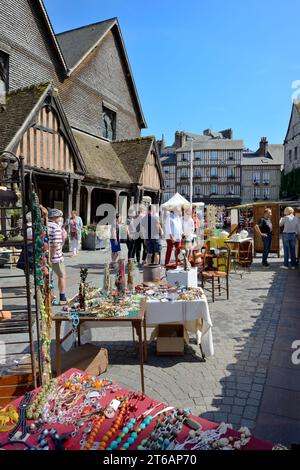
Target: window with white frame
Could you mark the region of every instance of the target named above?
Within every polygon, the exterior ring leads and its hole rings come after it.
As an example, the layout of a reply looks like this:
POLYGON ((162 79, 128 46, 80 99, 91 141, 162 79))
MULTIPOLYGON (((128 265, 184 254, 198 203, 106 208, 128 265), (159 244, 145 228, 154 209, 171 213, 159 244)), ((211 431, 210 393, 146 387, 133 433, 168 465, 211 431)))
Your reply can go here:
POLYGON ((195 185, 194 188, 194 195, 198 195, 198 197, 201 193, 201 186, 199 185, 195 185))
POLYGON ((234 169, 232 167, 228 167, 227 170, 227 177, 229 178, 233 178, 234 176, 234 169))
POLYGON ((270 173, 268 172, 263 172, 263 183, 265 184, 269 184, 270 182, 270 173))
POLYGON ((182 153, 181 156, 181 161, 188 161, 188 153, 182 153))
POLYGON ((260 173, 258 172, 254 172, 253 175, 253 183, 259 184, 260 182, 260 173))
POLYGON ((263 198, 266 199, 270 199, 270 188, 264 188, 263 193, 263 198))
POLYGON ((215 167, 211 167, 210 172, 210 176, 213 177, 217 177, 217 168, 215 167))
POLYGON ((188 186, 186 185, 181 185, 181 195, 186 196, 184 195, 188 195, 188 186))
POLYGON ((181 178, 185 178, 188 177, 188 172, 187 168, 181 168, 180 175, 181 178))
POLYGON ((256 199, 260 198, 260 188, 255 187, 253 193, 253 197, 256 199))
POLYGON ((228 160, 234 160, 234 152, 233 151, 229 151, 228 154, 228 160))
POLYGON ((218 158, 218 152, 214 150, 212 151, 211 152, 211 160, 217 160, 218 158))
POLYGON ((195 151, 194 154, 194 159, 196 160, 200 160, 202 156, 200 151, 195 151))
POLYGON ((194 170, 194 176, 199 178, 199 177, 203 176, 201 174, 201 169, 198 167, 197 166, 194 170))
POLYGON ((212 186, 211 184, 210 191, 212 195, 217 194, 217 185, 213 184, 212 186))
POLYGON ((228 194, 230 195, 234 195, 235 191, 234 190, 234 185, 229 185, 228 190, 228 194))

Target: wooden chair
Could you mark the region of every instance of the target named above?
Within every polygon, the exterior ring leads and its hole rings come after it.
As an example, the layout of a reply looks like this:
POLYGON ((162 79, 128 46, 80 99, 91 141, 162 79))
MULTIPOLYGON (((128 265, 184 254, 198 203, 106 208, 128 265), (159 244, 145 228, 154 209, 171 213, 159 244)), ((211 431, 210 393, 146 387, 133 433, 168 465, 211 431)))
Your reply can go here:
POLYGON ((253 246, 252 241, 247 241, 243 243, 242 243, 240 248, 239 253, 238 263, 240 267, 246 269, 250 272, 252 263, 253 261, 253 246))
POLYGON ((227 247, 220 247, 220 254, 214 257, 206 254, 204 262, 205 266, 204 270, 200 272, 202 284, 202 288, 207 290, 212 293, 212 301, 215 302, 215 288, 217 288, 220 296, 222 290, 226 290, 227 300, 229 299, 229 279, 230 257, 230 249, 227 247), (217 261, 217 266, 215 269, 213 266, 213 261, 215 258, 217 261), (225 279, 225 286, 221 285, 221 279, 225 279), (205 287, 205 283, 209 283, 212 287, 210 288, 205 287), (209 264, 208 259, 210 262, 209 264))

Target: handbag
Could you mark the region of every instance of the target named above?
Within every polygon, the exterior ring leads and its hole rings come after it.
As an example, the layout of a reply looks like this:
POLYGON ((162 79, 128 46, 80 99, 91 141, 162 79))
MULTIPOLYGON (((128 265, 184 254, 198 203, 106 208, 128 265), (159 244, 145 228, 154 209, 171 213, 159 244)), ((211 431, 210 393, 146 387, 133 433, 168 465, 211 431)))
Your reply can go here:
MULTIPOLYGON (((30 270, 32 271, 34 266, 33 243, 29 243, 27 246, 28 260, 30 270)), ((19 257, 18 261, 16 265, 17 268, 22 270, 25 271, 25 259, 24 248, 23 248, 19 257)))

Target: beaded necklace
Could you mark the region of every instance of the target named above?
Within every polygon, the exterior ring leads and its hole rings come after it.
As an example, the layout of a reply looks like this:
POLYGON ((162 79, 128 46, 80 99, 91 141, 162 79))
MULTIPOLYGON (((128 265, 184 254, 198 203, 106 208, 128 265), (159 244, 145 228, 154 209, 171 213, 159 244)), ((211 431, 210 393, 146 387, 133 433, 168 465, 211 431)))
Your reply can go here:
POLYGON ((26 415, 28 420, 33 419, 37 420, 41 414, 42 413, 42 409, 47 400, 49 395, 53 392, 56 386, 57 380, 55 379, 51 379, 48 383, 44 385, 36 396, 32 403, 27 410, 26 415))
POLYGON ((171 414, 167 415, 163 412, 162 419, 157 420, 155 428, 148 438, 143 440, 139 446, 138 445, 138 450, 164 450, 170 445, 170 441, 174 440, 178 436, 182 430, 184 420, 190 413, 188 410, 174 409, 171 414))
POLYGON ((105 450, 111 438, 116 434, 123 424, 128 420, 129 414, 128 408, 129 402, 129 398, 130 397, 126 398, 122 405, 119 413, 116 419, 114 420, 113 425, 109 431, 105 433, 105 434, 99 444, 98 449, 99 450, 105 450))
POLYGON ((115 450, 121 443, 124 437, 129 434, 132 429, 131 434, 123 444, 120 450, 126 450, 132 445, 133 445, 138 436, 151 422, 155 417, 166 412, 174 408, 168 407, 160 411, 154 415, 151 415, 155 408, 162 405, 162 403, 159 403, 152 408, 152 409, 145 412, 138 418, 131 418, 127 424, 123 428, 121 432, 116 440, 111 442, 109 448, 106 450, 115 450), (142 418, 142 422, 134 428, 134 424, 142 418))

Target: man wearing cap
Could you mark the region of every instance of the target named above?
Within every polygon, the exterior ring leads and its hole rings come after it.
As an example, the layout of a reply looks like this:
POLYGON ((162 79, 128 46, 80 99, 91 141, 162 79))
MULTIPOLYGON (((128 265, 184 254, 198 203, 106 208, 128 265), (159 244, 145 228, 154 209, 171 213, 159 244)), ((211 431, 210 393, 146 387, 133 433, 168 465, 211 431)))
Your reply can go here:
POLYGON ((67 301, 65 293, 66 282, 66 278, 64 262, 64 258, 62 252, 62 248, 64 240, 63 236, 63 232, 62 228, 59 223, 60 219, 63 215, 62 211, 55 209, 49 209, 48 213, 49 223, 49 231, 50 251, 50 255, 52 266, 54 272, 58 278, 59 300, 53 303, 59 305, 64 305, 67 301))

